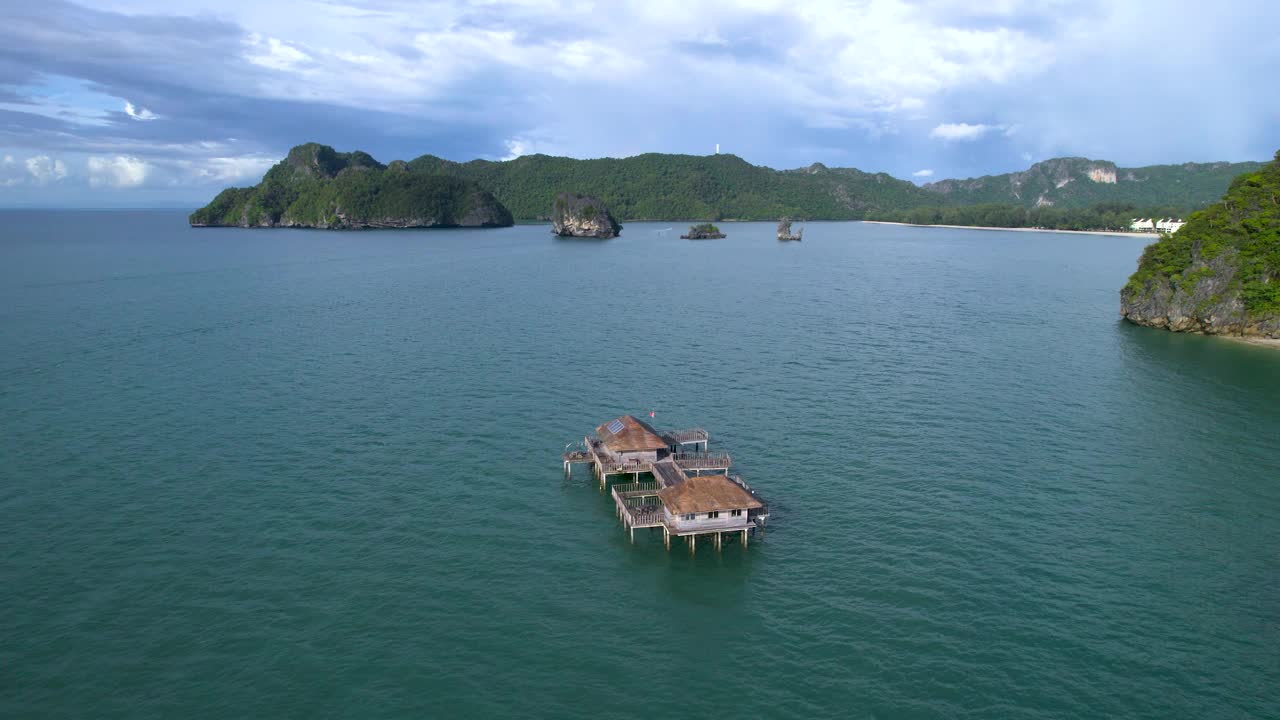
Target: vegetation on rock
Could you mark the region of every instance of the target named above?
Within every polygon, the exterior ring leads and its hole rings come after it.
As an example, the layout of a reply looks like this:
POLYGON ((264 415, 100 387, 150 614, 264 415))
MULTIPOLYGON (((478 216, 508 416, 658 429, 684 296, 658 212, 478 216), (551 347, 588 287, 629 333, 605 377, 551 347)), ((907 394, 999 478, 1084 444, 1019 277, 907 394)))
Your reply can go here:
POLYGON ((690 156, 651 153, 622 159, 575 159, 534 154, 507 161, 453 162, 429 155, 384 166, 362 152, 338 153, 326 146, 309 143, 296 148, 255 187, 228 189, 191 217, 194 225, 357 227, 380 226, 389 218, 395 225, 508 224, 510 215, 526 220, 553 219, 557 195, 568 188, 592 194, 620 218, 647 219, 768 220, 780 217, 835 220, 875 219, 919 223, 1079 229, 1124 228, 1133 216, 1182 216, 1222 196, 1233 174, 1261 167, 1256 163, 1215 163, 1123 169, 1107 162, 1068 158, 1042 162, 1023 172, 965 180, 945 180, 920 187, 884 174, 814 164, 804 168, 780 171, 750 164, 734 155, 690 156))
POLYGON ((1235 179, 1222 201, 1192 215, 1180 232, 1165 236, 1145 249, 1136 271, 1121 293, 1123 315, 1134 322, 1180 330, 1280 336, 1280 151, 1273 162, 1235 179))
POLYGON ((1078 209, 1107 204, 1121 204, 1142 207, 1170 206, 1188 211, 1204 207, 1220 198, 1233 178, 1244 172, 1257 171, 1263 164, 1255 162, 1227 163, 1192 163, 1119 169, 1114 163, 1077 158, 1057 158, 1034 164, 1026 171, 968 179, 944 180, 924 185, 922 189, 940 196, 943 201, 931 205, 1008 205, 1026 207, 1052 207, 1078 209))
POLYGON ((355 228, 394 227, 511 226, 512 214, 488 192, 471 181, 459 178, 416 172, 400 160, 384 166, 364 152, 339 153, 329 146, 310 143, 293 148, 286 159, 271 168, 256 187, 224 189, 211 203, 190 215, 191 225, 202 226, 355 228))
POLYGON ((1024 173, 969 180, 948 180, 921 187, 882 173, 868 173, 850 168, 829 168, 819 163, 800 169, 780 171, 750 164, 734 155, 691 156, 652 153, 621 159, 575 159, 534 154, 507 161, 475 160, 461 164, 426 154, 409 163, 413 169, 469 179, 492 191, 519 219, 544 219, 558 192, 569 187, 598 196, 621 218, 661 220, 698 219, 772 220, 781 217, 833 220, 891 219, 905 211, 991 203, 1033 209, 1042 195, 1056 207, 1081 208, 1106 202, 1143 207, 1170 206, 1181 214, 1206 205, 1222 195, 1234 174, 1258 167, 1258 163, 1183 165, 1125 169, 1107 163, 1070 159, 1040 163, 1024 173), (1017 190, 1015 184, 1033 184, 1033 178, 1042 178, 1048 189, 1035 193, 1017 190), (1116 175, 1116 183, 1105 182, 1112 170, 1116 175))
POLYGON ((617 236, 622 228, 602 201, 595 197, 574 193, 559 193, 554 203, 552 218, 553 225, 552 232, 558 236, 575 237, 613 238, 617 236))
POLYGON ((708 223, 691 225, 687 234, 680 236, 685 239, 718 239, 726 237, 716 225, 708 223))

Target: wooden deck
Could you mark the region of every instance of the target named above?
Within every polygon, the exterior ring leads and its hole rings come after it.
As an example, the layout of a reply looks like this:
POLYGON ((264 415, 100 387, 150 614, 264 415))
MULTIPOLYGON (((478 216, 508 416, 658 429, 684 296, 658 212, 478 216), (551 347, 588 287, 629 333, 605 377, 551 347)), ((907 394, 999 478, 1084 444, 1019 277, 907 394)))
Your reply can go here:
POLYGON ((692 444, 699 443, 706 444, 709 439, 709 434, 705 429, 699 428, 690 428, 663 433, 663 437, 672 445, 692 444))
POLYGON ((674 453, 671 457, 674 463, 683 470, 720 470, 727 471, 732 464, 730 454, 722 452, 711 453, 674 453))
POLYGON ((661 441, 666 442, 666 450, 657 450, 658 460, 624 460, 597 437, 587 436, 575 448, 562 453, 566 477, 570 477, 574 464, 589 464, 603 491, 608 489, 618 517, 634 542, 635 528, 662 528, 665 546, 669 549, 672 537, 685 537, 691 553, 695 551, 698 535, 710 535, 717 550, 723 545, 725 535, 740 535, 745 548, 750 532, 762 533, 769 506, 738 476, 729 474, 733 458, 726 452, 707 451, 708 432, 701 427, 660 433, 661 441), (709 474, 727 479, 741 488, 761 505, 758 509, 749 509, 744 525, 690 527, 674 520, 668 525, 662 499, 670 493, 659 495, 660 491, 689 483, 689 492, 712 492, 703 485, 713 480, 696 480, 709 474), (632 475, 631 482, 609 483, 609 476, 632 475), (642 482, 641 475, 652 475, 652 481, 642 482), (691 445, 692 451, 684 450, 691 445))

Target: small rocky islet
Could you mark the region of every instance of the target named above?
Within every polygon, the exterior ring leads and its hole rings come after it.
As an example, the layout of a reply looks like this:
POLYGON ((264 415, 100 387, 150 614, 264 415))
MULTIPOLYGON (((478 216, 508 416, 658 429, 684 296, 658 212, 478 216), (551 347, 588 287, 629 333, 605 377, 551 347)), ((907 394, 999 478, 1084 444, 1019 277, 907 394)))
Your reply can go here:
POLYGON ((688 233, 680 236, 683 239, 703 240, 708 239, 722 239, 727 237, 716 225, 708 223, 691 225, 688 233))
POLYGON ((1179 332, 1280 339, 1280 151, 1273 160, 1257 171, 1237 176, 1221 201, 1193 214, 1176 234, 1165 235, 1144 250, 1136 270, 1120 293, 1121 315, 1131 323, 1179 332))
POLYGON ((552 233, 561 237, 573 237, 606 239, 615 237, 621 232, 622 228, 603 201, 596 197, 577 193, 562 192, 557 197, 553 205, 552 224, 552 233))
MULTIPOLYGON (((1135 324, 1182 332, 1280 339, 1280 155, 1271 162, 1236 177, 1221 201, 1193 214, 1179 233, 1163 236, 1145 249, 1136 270, 1120 293, 1121 316, 1135 324)), ((329 146, 310 143, 294 147, 285 159, 271 168, 256 187, 228 188, 188 218, 193 227, 365 229, 370 228, 503 227, 513 225, 513 214, 495 195, 473 180, 438 172, 421 158, 409 163, 398 160, 385 165, 362 151, 339 153, 329 146)), ((615 238, 622 228, 601 197, 561 191, 552 204, 552 231, 562 237, 615 238)), ((724 238, 719 228, 708 223, 692 226, 685 239, 724 238)), ((785 217, 778 227, 778 239, 796 239, 785 217)))

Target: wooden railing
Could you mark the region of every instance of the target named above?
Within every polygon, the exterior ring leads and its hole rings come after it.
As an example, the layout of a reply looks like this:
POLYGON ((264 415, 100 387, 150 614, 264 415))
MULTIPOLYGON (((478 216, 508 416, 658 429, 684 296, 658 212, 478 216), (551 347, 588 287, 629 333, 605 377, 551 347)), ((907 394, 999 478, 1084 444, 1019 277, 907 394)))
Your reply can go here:
POLYGON ((728 468, 731 464, 731 458, 728 453, 718 452, 716 453, 673 453, 672 458, 676 465, 683 469, 728 468))
POLYGON ((749 486, 745 482, 740 475, 729 475, 730 479, 741 487, 756 500, 762 504, 761 508, 749 511, 749 515, 753 520, 757 520, 758 524, 763 525, 763 521, 757 518, 767 518, 769 514, 769 506, 761 496, 749 486))
POLYGON ((619 462, 609 461, 602 459, 601 464, 605 472, 611 474, 634 473, 642 473, 651 472, 651 463, 639 461, 625 462, 619 462))
POLYGON ((659 487, 658 482, 638 482, 636 483, 616 484, 612 486, 613 493, 621 497, 630 494, 655 494, 659 487))
POLYGON ((699 428, 692 428, 672 431, 664 433, 664 438, 673 443, 680 443, 707 442, 709 438, 709 434, 705 429, 699 428))
POLYGON ((725 510, 720 517, 712 521, 705 520, 683 521, 677 516, 674 522, 668 526, 674 532, 681 532, 700 531, 715 532, 719 531, 726 532, 738 531, 750 528, 750 522, 746 515, 730 516, 725 510))
POLYGON ((633 526, 640 525, 653 525, 662 523, 664 514, 661 505, 642 505, 640 506, 624 506, 624 509, 628 516, 629 523, 633 526))

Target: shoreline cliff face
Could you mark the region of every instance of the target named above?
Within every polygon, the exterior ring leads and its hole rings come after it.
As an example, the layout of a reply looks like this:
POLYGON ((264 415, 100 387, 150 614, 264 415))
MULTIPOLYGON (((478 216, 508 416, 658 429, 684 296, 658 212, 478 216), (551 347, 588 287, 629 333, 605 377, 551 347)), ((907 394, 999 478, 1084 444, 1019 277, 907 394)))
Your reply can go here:
POLYGON ((1177 234, 1167 235, 1145 249, 1137 270, 1120 293, 1122 317, 1135 324, 1182 332, 1280 339, 1280 152, 1275 160, 1258 171, 1237 177, 1221 202, 1194 214, 1177 234))
POLYGON ((189 221, 195 227, 360 229, 452 227, 501 227, 513 225, 511 213, 488 192, 468 180, 415 172, 402 160, 383 165, 364 152, 339 153, 330 147, 313 143, 292 148, 287 158, 270 169, 257 187, 224 189, 210 204, 191 214, 189 221))
POLYGON ((605 239, 616 237, 622 228, 610 212, 604 202, 595 197, 572 193, 560 193, 554 202, 552 221, 552 233, 564 237, 587 237, 605 239))

